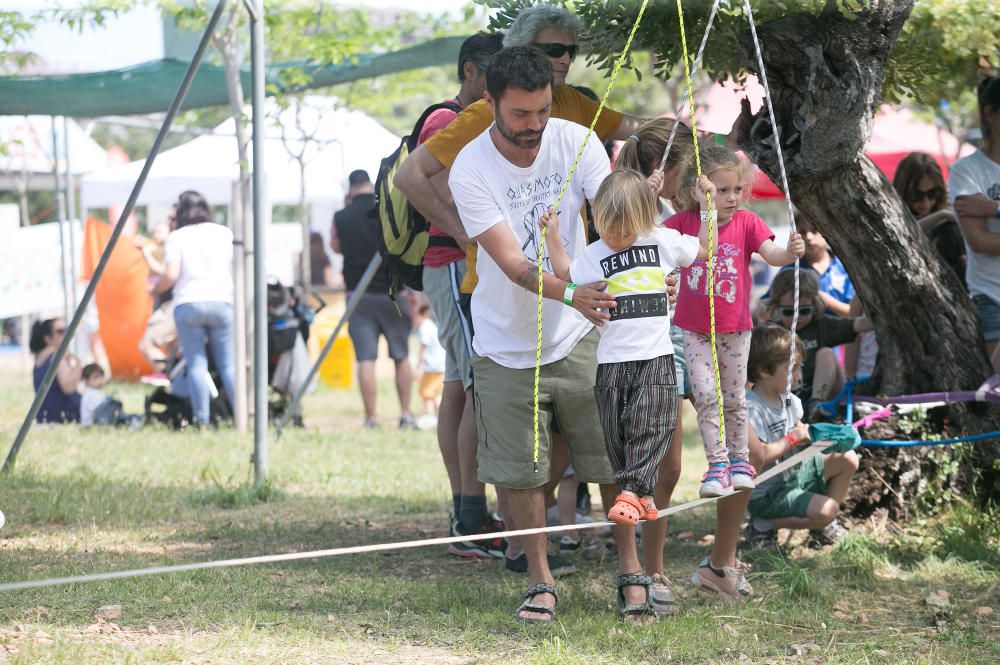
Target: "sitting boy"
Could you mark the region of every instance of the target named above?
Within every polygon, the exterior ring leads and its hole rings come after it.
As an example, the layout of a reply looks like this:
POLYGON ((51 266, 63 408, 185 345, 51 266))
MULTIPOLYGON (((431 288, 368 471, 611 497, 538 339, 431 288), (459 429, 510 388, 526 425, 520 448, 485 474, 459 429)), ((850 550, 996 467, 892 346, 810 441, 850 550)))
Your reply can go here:
POLYGON ((106 383, 106 376, 104 370, 97 363, 92 363, 85 366, 82 370, 82 378, 84 385, 81 401, 81 424, 86 426, 93 425, 126 425, 136 429, 142 426, 142 417, 123 413, 123 407, 120 401, 104 394, 103 389, 106 383))
MULTIPOLYGON (((809 547, 817 548, 831 543, 845 531, 836 518, 853 476, 858 469, 859 459, 854 450, 844 453, 818 454, 775 477, 759 483, 752 492, 749 507, 750 519, 746 536, 751 547, 773 549, 781 553, 775 537, 777 528, 810 529, 809 547)), ((795 446, 810 442, 807 426, 802 422, 803 408, 800 399, 792 393, 790 407, 784 406, 791 338, 788 330, 773 324, 764 324, 753 329, 748 361, 748 378, 754 386, 747 394, 748 422, 764 446, 762 471, 792 454, 795 446)), ((805 352, 801 341, 797 340, 793 384, 798 381, 805 352)))

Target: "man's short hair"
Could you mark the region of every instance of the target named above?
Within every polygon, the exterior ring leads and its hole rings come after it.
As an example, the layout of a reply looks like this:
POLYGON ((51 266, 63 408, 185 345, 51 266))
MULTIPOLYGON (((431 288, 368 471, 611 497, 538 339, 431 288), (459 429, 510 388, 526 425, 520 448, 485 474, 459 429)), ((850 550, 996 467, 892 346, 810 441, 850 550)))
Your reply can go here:
POLYGON ((537 91, 553 84, 553 74, 550 60, 542 51, 533 47, 516 46, 503 48, 491 59, 486 71, 486 89, 495 101, 499 101, 505 91, 511 86, 530 92, 537 91))
POLYGON ((458 78, 460 82, 465 80, 464 68, 465 62, 472 62, 480 71, 484 71, 491 57, 503 47, 503 33, 479 33, 468 38, 461 44, 458 62, 458 78))
POLYGON ((368 172, 362 169, 358 169, 351 172, 348 177, 348 183, 350 187, 353 187, 372 183, 371 182, 368 172))
POLYGON ((578 42, 583 31, 583 25, 581 20, 569 11, 561 7, 547 4, 538 4, 523 10, 511 24, 504 36, 504 47, 529 46, 534 43, 539 32, 547 28, 570 36, 578 42))

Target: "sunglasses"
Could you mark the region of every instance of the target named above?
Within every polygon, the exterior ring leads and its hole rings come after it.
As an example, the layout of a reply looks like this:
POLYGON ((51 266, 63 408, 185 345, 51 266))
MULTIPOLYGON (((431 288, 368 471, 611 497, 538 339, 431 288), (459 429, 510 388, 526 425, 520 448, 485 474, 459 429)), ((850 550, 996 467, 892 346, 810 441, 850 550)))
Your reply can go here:
MULTIPOLYGON (((799 316, 807 316, 813 314, 814 307, 810 305, 811 306, 803 306, 798 309, 799 316)), ((782 316, 787 317, 793 317, 795 313, 795 307, 781 307, 780 310, 782 316)))
POLYGON ((577 44, 568 45, 560 43, 534 43, 533 46, 539 49, 551 58, 559 58, 568 53, 571 60, 575 59, 579 48, 577 44))
POLYGON ((921 190, 914 190, 914 202, 920 201, 926 199, 933 202, 938 199, 942 192, 940 188, 936 187, 925 191, 921 190))

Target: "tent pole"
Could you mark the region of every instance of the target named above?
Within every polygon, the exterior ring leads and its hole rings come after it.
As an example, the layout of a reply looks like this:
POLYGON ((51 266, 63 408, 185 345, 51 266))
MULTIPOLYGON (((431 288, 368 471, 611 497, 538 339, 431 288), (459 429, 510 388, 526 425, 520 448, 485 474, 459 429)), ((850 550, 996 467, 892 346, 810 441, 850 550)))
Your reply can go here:
MULTIPOLYGON (((71 158, 69 144, 69 125, 67 116, 63 116, 63 143, 65 163, 65 194, 67 218, 70 222, 68 229, 69 247, 70 287, 71 301, 74 308, 78 302, 77 283, 78 285, 77 256, 74 233, 76 226, 73 222, 76 218, 76 212, 74 184, 71 168, 71 158)), ((80 344, 78 339, 77 350, 80 351, 80 344)))
POLYGON ((265 71, 264 10, 263 0, 255 0, 251 18, 251 65, 252 87, 251 93, 253 138, 252 142, 253 160, 253 204, 254 341, 254 360, 253 365, 254 387, 254 468, 256 484, 261 485, 267 480, 268 448, 268 399, 267 290, 265 261, 267 221, 265 214, 266 189, 264 165, 265 132, 264 127, 264 75, 265 71))
POLYGON ((60 282, 63 292, 63 318, 68 320, 76 303, 70 304, 70 297, 67 282, 67 246, 63 222, 66 218, 65 203, 62 195, 59 162, 59 145, 57 131, 56 116, 50 116, 51 124, 52 153, 53 165, 53 184, 57 213, 57 222, 59 226, 61 270, 61 278, 60 282))
POLYGON ((138 179, 114 228, 80 302, 77 306, 66 332, 55 353, 52 361, 37 391, 31 406, 23 421, 2 467, 2 473, 7 474, 12 471, 19 451, 55 378, 56 372, 69 347, 69 343, 79 326, 112 253, 151 169, 169 128, 180 107, 201 62, 215 29, 228 0, 219 0, 166 115, 138 179))
POLYGON ((302 397, 311 384, 320 366, 329 352, 342 327, 349 319, 371 282, 382 263, 381 255, 377 252, 372 258, 346 303, 344 312, 313 365, 306 378, 299 387, 285 411, 281 419, 276 425, 276 432, 279 437, 289 420, 295 412, 302 397))

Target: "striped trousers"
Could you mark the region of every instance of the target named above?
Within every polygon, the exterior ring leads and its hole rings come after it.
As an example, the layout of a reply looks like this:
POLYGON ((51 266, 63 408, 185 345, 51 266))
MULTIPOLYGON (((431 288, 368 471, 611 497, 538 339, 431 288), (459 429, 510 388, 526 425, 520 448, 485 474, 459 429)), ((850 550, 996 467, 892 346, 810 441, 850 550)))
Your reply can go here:
POLYGON ((620 491, 630 491, 640 496, 652 496, 660 465, 669 445, 677 421, 678 399, 673 355, 666 355, 647 360, 600 364, 598 368, 595 394, 607 451, 620 491))

